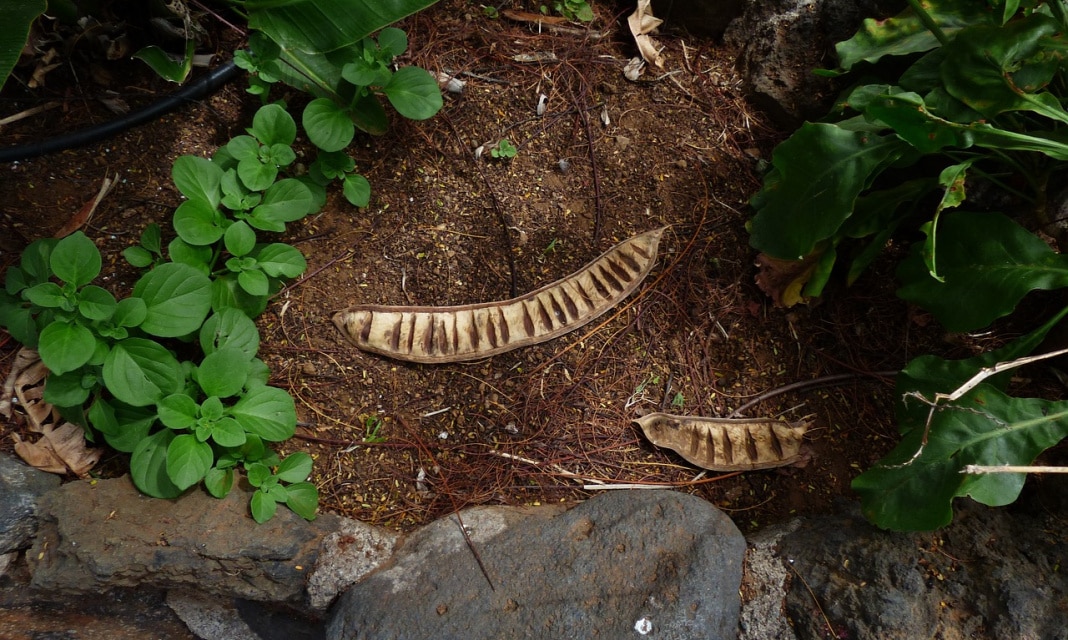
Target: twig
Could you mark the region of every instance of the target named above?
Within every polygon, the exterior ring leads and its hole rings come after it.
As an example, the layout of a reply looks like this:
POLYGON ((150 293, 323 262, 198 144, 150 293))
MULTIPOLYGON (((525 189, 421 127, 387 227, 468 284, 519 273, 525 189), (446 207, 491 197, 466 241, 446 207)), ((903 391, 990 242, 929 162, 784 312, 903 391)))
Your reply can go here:
POLYGON ((59 106, 61 103, 57 101, 53 101, 23 111, 7 117, 0 120, 0 126, 2 126, 16 122, 20 120, 43 112, 59 106))
MULTIPOLYGON (((762 393, 731 412, 727 417, 732 418, 740 418, 743 412, 764 401, 777 396, 797 390, 829 386, 833 386, 846 381, 857 379, 861 375, 854 373, 848 373, 821 377, 815 379, 796 382, 762 393)), ((897 375, 898 371, 879 371, 868 374, 873 377, 885 377, 897 375)))
POLYGON ((959 472, 963 474, 986 474, 1009 473, 1068 473, 1068 467, 1058 466, 1045 466, 1037 465, 1033 466, 1025 465, 967 465, 959 472))

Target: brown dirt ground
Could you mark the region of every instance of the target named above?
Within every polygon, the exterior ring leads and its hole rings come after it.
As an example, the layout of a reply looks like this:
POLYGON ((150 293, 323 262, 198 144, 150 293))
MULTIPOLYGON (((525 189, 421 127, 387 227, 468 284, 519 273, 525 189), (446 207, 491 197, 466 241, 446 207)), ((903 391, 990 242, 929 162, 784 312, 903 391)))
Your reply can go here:
MULTIPOLYGON (((351 149, 374 191, 369 208, 357 210, 334 193, 321 213, 293 226, 285 238, 309 258, 307 275, 288 286, 261 317, 262 357, 272 368, 273 382, 296 397, 301 427, 283 449, 312 453, 322 509, 403 531, 467 505, 567 502, 622 484, 669 485, 705 498, 734 517, 744 532, 799 514, 827 512, 855 475, 885 453, 896 441, 889 380, 868 373, 898 368, 919 351, 915 325, 882 264, 850 290, 835 289, 820 306, 776 310, 754 284, 753 252, 746 243, 746 202, 760 185, 759 168, 781 137, 744 101, 730 49, 674 31, 661 35, 666 65, 630 83, 621 72, 634 50, 605 6, 598 6, 603 39, 533 30, 524 24, 485 18, 476 5, 453 0, 404 21, 415 53, 404 61, 430 69, 470 71, 463 94, 448 94, 441 114, 425 123, 396 120, 385 137, 359 136, 351 149), (446 305, 505 299, 568 275, 623 238, 667 224, 658 265, 637 293, 601 321, 550 342, 468 364, 416 365, 364 354, 348 344, 329 320, 335 311, 354 303, 446 305), (652 447, 631 420, 654 410, 722 417, 771 390, 836 374, 856 374, 847 381, 775 395, 744 411, 747 416, 811 417, 811 462, 803 468, 739 473, 703 473, 673 453, 652 447), (474 147, 508 137, 520 148, 512 161, 475 160, 474 147), (554 60, 524 65, 513 55, 552 51, 554 60), (381 420, 380 442, 366 442, 368 420, 381 420), (534 114, 541 92, 549 98, 544 116, 534 114)), ((107 175, 120 181, 84 228, 105 253, 104 285, 123 294, 136 276, 118 256, 152 220, 167 226, 180 197, 169 180, 171 162, 180 154, 207 154, 247 126, 258 101, 244 93, 241 79, 205 100, 99 144, 0 167, 3 262, 10 265, 27 242, 53 233, 79 211, 107 175)), ((113 90, 135 109, 173 89, 130 62, 99 62, 80 51, 31 92, 13 80, 0 96, 0 116, 50 101, 58 107, 0 129, 3 145, 21 144, 112 118, 96 98, 113 90)), ((99 472, 116 473, 124 464, 120 455, 107 454, 99 472)), ((0 427, 4 451, 20 424, 0 427)), ((10 365, 16 345, 4 344, 2 369, 10 365)), ((223 33, 220 52, 237 37, 223 33)), ((285 95, 297 107, 301 95, 285 95)))

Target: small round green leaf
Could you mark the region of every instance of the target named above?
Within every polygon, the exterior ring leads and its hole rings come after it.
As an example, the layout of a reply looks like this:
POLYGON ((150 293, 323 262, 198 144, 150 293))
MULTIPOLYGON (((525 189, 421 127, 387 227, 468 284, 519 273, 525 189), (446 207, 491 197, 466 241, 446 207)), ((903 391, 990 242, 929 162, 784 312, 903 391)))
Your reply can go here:
POLYGON ((54 374, 48 376, 43 395, 43 401, 59 407, 79 407, 83 405, 90 395, 90 389, 82 384, 85 377, 82 372, 73 371, 62 375, 54 374))
POLYGON ((244 313, 239 309, 228 307, 212 315, 202 326, 199 336, 200 345, 205 354, 210 354, 220 348, 228 347, 235 348, 243 352, 247 359, 252 359, 257 354, 260 339, 255 323, 244 313))
POLYGON ((255 233, 249 225, 243 221, 238 221, 227 229, 224 236, 224 243, 227 250, 233 255, 237 257, 243 256, 249 253, 255 247, 256 239, 255 233))
POLYGON ((255 255, 259 268, 269 276, 276 277, 294 278, 300 276, 307 268, 306 260, 300 251, 294 247, 283 243, 274 243, 262 247, 255 255))
POLYGON ((424 69, 417 67, 402 67, 395 72, 391 81, 381 89, 399 114, 413 120, 422 120, 430 118, 438 112, 443 105, 440 89, 436 80, 424 69))
POLYGON ((80 287, 89 283, 101 272, 102 260, 99 251, 94 243, 80 230, 59 241, 51 253, 49 261, 51 269, 55 276, 64 282, 80 287))
POLYGON ((24 295, 30 302, 39 307, 50 308, 62 308, 70 306, 69 302, 61 287, 57 284, 53 282, 44 282, 39 284, 32 286, 24 290, 24 295))
POLYGON ((133 406, 146 406, 155 404, 166 396, 179 391, 184 383, 184 377, 180 363, 170 352, 156 342, 141 338, 129 338, 114 345, 103 363, 103 374, 105 385, 117 399, 133 406))
POLYGON ((297 179, 283 179, 269 187, 265 193, 261 204, 253 210, 253 215, 262 219, 289 222, 298 220, 315 210, 314 198, 306 185, 297 179))
POLYGON ((96 340, 90 330, 78 324, 57 321, 51 323, 42 330, 39 337, 38 350, 41 359, 53 374, 62 374, 76 369, 87 363, 91 358, 96 348, 96 340))
POLYGON ((157 411, 160 421, 169 428, 178 430, 192 428, 196 425, 199 407, 194 399, 187 395, 178 393, 170 395, 161 399, 157 405, 157 411))
POLYGON ((131 478, 139 490, 150 496, 160 498, 174 498, 181 494, 182 490, 171 480, 167 472, 167 462, 169 446, 175 437, 174 432, 164 429, 150 436, 143 438, 133 450, 130 464, 131 478))
POLYGON ((240 393, 245 383, 249 362, 248 355, 239 349, 232 347, 224 347, 207 355, 199 366, 197 379, 201 388, 207 395, 222 398, 230 397, 240 393))
POLYGON ((173 215, 173 225, 180 238, 191 245, 197 246, 210 245, 222 237, 224 231, 219 222, 219 214, 213 205, 197 200, 190 199, 180 204, 173 215))
POLYGON ((212 465, 213 459, 213 453, 210 445, 198 441, 194 435, 184 434, 176 437, 167 447, 166 466, 168 476, 179 490, 183 490, 201 481, 212 465))
POLYGON ((276 144, 291 145, 296 137, 296 125, 294 120, 284 108, 276 104, 270 104, 262 107, 254 114, 253 125, 249 132, 257 138, 263 145, 272 145, 276 144))
POLYGON ((94 285, 90 285, 85 287, 78 292, 78 312, 87 319, 100 321, 110 319, 114 313, 117 305, 115 297, 105 289, 94 285))
POLYGON ((115 325, 123 327, 135 327, 140 325, 147 317, 147 306, 143 299, 132 297, 123 299, 118 302, 114 313, 111 319, 115 325))
POLYGON ((269 283, 266 275, 261 270, 249 270, 238 273, 238 283, 245 292, 252 296, 267 296, 269 289, 269 283))
POLYGON ((264 464, 259 462, 255 462, 248 465, 246 470, 248 479, 250 484, 255 487, 261 486, 271 475, 270 469, 264 464))
POLYGON ((220 499, 226 497, 229 493, 233 485, 233 470, 229 468, 227 469, 221 469, 214 467, 205 474, 204 483, 206 488, 212 496, 220 499))
POLYGON ((319 98, 309 103, 303 112, 302 121, 303 126, 311 142, 324 151, 338 151, 348 146, 353 139, 355 130, 353 123, 346 112, 333 101, 326 98, 319 98))
POLYGON ((304 452, 296 452, 286 457, 278 467, 276 474, 281 480, 290 483, 304 482, 310 475, 312 470, 313 462, 311 456, 304 452))
POLYGON ((356 206, 361 207, 368 207, 371 191, 370 183, 365 177, 359 174, 352 174, 344 176, 343 187, 343 192, 347 201, 356 206))
POLYGON ((123 250, 122 254, 129 264, 135 267, 140 268, 146 267, 152 264, 153 260, 152 254, 144 248, 139 246, 131 246, 123 250))
POLYGON ((231 409, 231 414, 246 431, 255 434, 268 441, 282 441, 292 437, 296 426, 296 413, 293 398, 284 390, 275 387, 263 386, 251 389, 246 395, 242 396, 231 409))
POLYGON ((222 169, 208 159, 189 155, 179 157, 175 160, 172 171, 172 177, 177 187, 181 193, 191 200, 199 201, 207 205, 212 209, 218 205, 220 200, 220 182, 222 174, 222 169))
POLYGON ((210 279, 195 268, 185 264, 175 263, 166 263, 158 266, 143 276, 134 286, 133 295, 143 299, 147 308, 147 315, 140 328, 149 334, 162 337, 176 337, 188 334, 199 329, 210 309, 212 284, 210 279))
POLYGON ((287 487, 287 496, 286 505, 299 516, 306 520, 310 521, 315 519, 319 500, 318 491, 314 484, 307 482, 292 484, 287 487))
POLYGON ((392 57, 400 56, 408 47, 408 39, 406 34, 403 30, 392 27, 388 27, 381 30, 377 38, 380 50, 392 57))
POLYGON ((257 490, 251 499, 250 506, 253 517, 258 523, 262 523, 271 519, 274 515, 277 508, 277 504, 269 495, 262 491, 257 490))
POLYGON ((245 432, 237 422, 230 418, 223 418, 217 422, 212 430, 212 438, 218 445, 226 447, 241 447, 246 441, 246 436, 245 432))

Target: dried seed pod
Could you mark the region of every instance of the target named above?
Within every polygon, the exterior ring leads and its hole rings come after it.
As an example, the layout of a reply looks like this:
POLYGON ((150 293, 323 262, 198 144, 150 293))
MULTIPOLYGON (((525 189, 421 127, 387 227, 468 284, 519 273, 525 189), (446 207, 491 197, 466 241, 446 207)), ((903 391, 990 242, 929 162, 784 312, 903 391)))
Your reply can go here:
POLYGON ((617 245, 572 275, 529 293, 507 301, 444 307, 424 307, 357 305, 336 313, 333 322, 358 348, 401 360, 428 363, 439 363, 475 360, 553 339, 583 326, 606 312, 636 289, 652 268, 664 227, 631 238, 617 245))
POLYGON ((682 416, 663 413, 651 413, 635 421, 654 445, 671 449, 693 464, 703 468, 719 471, 734 471, 764 469, 790 465, 801 460, 800 448, 803 436, 810 424, 804 421, 791 423, 770 419, 729 419, 682 416))

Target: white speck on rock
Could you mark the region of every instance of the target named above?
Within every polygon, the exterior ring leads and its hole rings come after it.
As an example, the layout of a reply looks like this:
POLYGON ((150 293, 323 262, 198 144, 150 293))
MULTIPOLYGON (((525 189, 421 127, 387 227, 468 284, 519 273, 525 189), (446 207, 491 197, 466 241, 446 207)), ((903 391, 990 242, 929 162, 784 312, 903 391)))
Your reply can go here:
POLYGON ((643 635, 647 635, 652 632, 653 626, 652 621, 645 617, 641 617, 634 625, 634 629, 640 634, 643 635))

